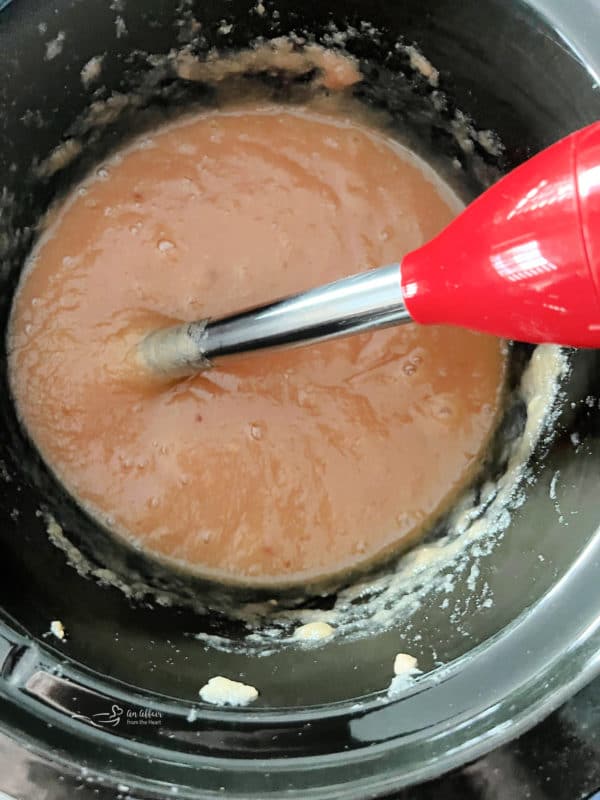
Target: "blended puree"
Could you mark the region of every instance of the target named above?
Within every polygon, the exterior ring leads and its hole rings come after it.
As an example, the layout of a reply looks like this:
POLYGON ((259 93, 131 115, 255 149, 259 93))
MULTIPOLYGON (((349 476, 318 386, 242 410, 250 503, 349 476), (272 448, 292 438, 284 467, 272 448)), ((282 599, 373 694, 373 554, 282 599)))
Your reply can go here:
POLYGON ((180 321, 221 315, 402 258, 449 223, 458 208, 445 187, 409 153, 377 131, 343 117, 319 115, 307 108, 263 107, 189 116, 135 141, 90 175, 52 215, 21 282, 14 304, 9 345, 11 385, 22 421, 49 466, 79 502, 115 533, 150 554, 223 580, 261 584, 300 582, 350 570, 415 541, 475 475, 496 424, 505 375, 505 344, 491 337, 448 327, 401 326, 309 347, 233 359, 191 378, 166 382, 130 372, 128 354, 146 332, 180 321))

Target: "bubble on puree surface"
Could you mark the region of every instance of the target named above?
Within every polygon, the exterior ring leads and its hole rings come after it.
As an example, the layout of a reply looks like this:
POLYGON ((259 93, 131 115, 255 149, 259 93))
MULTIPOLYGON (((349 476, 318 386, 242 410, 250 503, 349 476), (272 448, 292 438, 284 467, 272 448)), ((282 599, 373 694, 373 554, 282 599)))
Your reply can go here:
POLYGON ((164 383, 130 376, 128 353, 144 333, 178 321, 214 317, 397 260, 436 234, 456 214, 450 196, 430 170, 378 131, 341 117, 318 115, 306 109, 268 107, 216 112, 184 118, 134 142, 90 175, 52 217, 23 278, 13 308, 10 344, 10 381, 23 422, 48 464, 76 499, 119 535, 148 553, 222 580, 262 584, 286 584, 341 573, 372 561, 415 540, 473 478, 496 423, 505 372, 505 345, 490 337, 447 327, 401 326, 308 347, 232 359, 189 379, 164 383))

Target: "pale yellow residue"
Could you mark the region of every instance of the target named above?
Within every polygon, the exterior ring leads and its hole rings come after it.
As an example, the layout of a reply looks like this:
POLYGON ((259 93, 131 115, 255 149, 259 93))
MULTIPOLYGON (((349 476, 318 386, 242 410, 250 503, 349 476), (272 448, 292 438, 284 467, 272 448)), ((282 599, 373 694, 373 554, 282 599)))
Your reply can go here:
POLYGON ((302 640, 319 641, 331 637, 334 633, 334 628, 326 622, 320 621, 308 623, 297 628, 294 633, 294 638, 302 640))
POLYGON ((50 177, 70 164, 80 153, 82 149, 82 145, 80 141, 72 138, 67 140, 55 148, 45 160, 39 164, 36 171, 39 177, 50 177))
POLYGON ((63 535, 63 531, 62 528, 54 518, 50 514, 47 517, 47 532, 51 540, 56 537, 59 537, 63 535))
POLYGON ((99 55, 91 58, 82 68, 80 74, 82 83, 86 88, 91 84, 98 80, 102 71, 103 55, 99 55))
POLYGON ((62 621, 58 620, 53 620, 50 625, 50 632, 57 638, 64 641, 65 635, 65 629, 62 621))
POLYGON ((406 51, 409 56, 411 67, 427 79, 431 86, 437 87, 439 82, 439 72, 431 63, 428 59, 413 46, 407 46, 406 51))
POLYGON ((255 700, 258 696, 258 692, 255 687, 236 681, 231 680, 222 676, 217 676, 210 679, 201 689, 199 693, 202 700, 215 705, 225 705, 241 707, 247 705, 255 700))
POLYGON ((417 677, 422 672, 418 668, 418 663, 416 658, 406 653, 398 653, 395 658, 394 663, 394 675, 388 688, 387 695, 390 699, 394 699, 402 695, 405 691, 413 686, 417 677))
POLYGON ((521 382, 521 391, 526 402, 528 412, 526 426, 518 456, 523 458, 531 452, 537 442, 548 412, 548 397, 556 387, 557 375, 560 375, 561 369, 564 365, 564 357, 560 348, 553 345, 539 345, 534 351, 521 382))
POLYGON ((301 74, 317 68, 320 75, 315 78, 314 85, 335 90, 341 90, 360 81, 361 76, 357 61, 350 56, 327 50, 319 45, 308 45, 299 50, 290 39, 280 37, 254 48, 242 51, 230 57, 218 57, 215 52, 205 60, 201 60, 188 49, 181 50, 175 57, 175 68, 179 77, 186 80, 216 83, 247 73, 274 69, 301 74))
POLYGON ((89 108, 85 116, 85 122, 87 126, 102 127, 107 126, 117 119, 125 108, 131 105, 136 105, 138 101, 130 96, 115 92, 110 97, 105 100, 92 103, 89 108))
POLYGON ((394 663, 394 675, 400 675, 413 672, 418 670, 418 662, 415 657, 405 653, 398 653, 395 658, 394 663))

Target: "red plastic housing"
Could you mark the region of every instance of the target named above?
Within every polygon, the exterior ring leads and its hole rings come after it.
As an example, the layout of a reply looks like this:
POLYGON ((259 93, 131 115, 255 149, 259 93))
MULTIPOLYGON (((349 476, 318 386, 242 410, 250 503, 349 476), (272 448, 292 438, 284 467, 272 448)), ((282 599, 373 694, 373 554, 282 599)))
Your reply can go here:
POLYGON ((478 198, 435 239, 404 257, 401 266, 401 283, 406 306, 414 320, 421 323, 451 324, 491 333, 502 337, 537 343, 545 342, 582 347, 600 347, 600 123, 594 123, 551 146, 510 173, 478 198))

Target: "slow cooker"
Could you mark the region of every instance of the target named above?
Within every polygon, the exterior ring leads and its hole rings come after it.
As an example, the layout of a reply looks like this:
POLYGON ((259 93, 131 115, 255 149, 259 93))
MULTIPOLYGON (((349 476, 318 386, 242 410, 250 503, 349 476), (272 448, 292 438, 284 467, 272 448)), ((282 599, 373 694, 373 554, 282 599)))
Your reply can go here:
MULTIPOLYGON (((0 366, 0 730, 7 743, 0 769, 0 789, 19 797, 41 796, 40 775, 53 798, 102 789, 122 797, 379 797, 438 775, 475 758, 532 727, 600 671, 600 544, 596 495, 600 465, 600 358, 592 351, 564 352, 568 366, 558 391, 552 425, 530 456, 530 474, 521 487, 522 501, 492 548, 465 557, 478 570, 466 569, 452 585, 422 593, 418 604, 369 636, 335 637, 316 648, 247 646, 248 625, 239 617, 209 603, 203 610, 188 601, 204 588, 154 570, 151 592, 144 588, 148 566, 136 552, 113 551, 109 536, 68 497, 44 465, 17 420, 8 385, 4 344, 0 366), (198 690, 213 675, 229 675, 261 688, 259 702, 246 709, 213 708, 199 701, 198 690), (418 680, 390 696, 390 665, 399 650, 416 655, 423 672, 418 680), (61 620, 68 635, 64 642, 48 634, 50 620, 61 620), (166 602, 174 582, 186 602, 166 602), (122 578, 107 581, 106 569, 122 578), (9 754, 29 753, 25 761, 9 754)), ((464 166, 464 191, 473 195, 488 182, 552 142, 600 117, 600 4, 595 0, 470 0, 338 1, 158 0, 15 0, 0 4, 0 318, 4 333, 18 276, 43 213, 93 159, 112 149, 130 130, 171 108, 212 102, 210 86, 189 85, 156 64, 176 48, 191 47, 200 58, 214 50, 230 52, 283 35, 339 47, 332 31, 356 31, 342 45, 358 60, 366 80, 356 90, 366 103, 389 113, 432 152, 443 151, 464 166), (446 112, 467 121, 470 130, 492 131, 504 147, 497 158, 477 144, 472 164, 446 125, 425 120, 422 103, 431 95, 397 45, 414 45, 439 72, 446 112), (138 101, 98 129, 84 126, 90 104, 126 96, 136 89, 138 101), (50 175, 39 168, 58 147, 78 136, 85 143, 80 158, 50 175), (92 91, 81 80, 81 68, 102 54, 102 79, 92 91)), ((311 609, 328 608, 330 594, 310 599, 311 609)))

